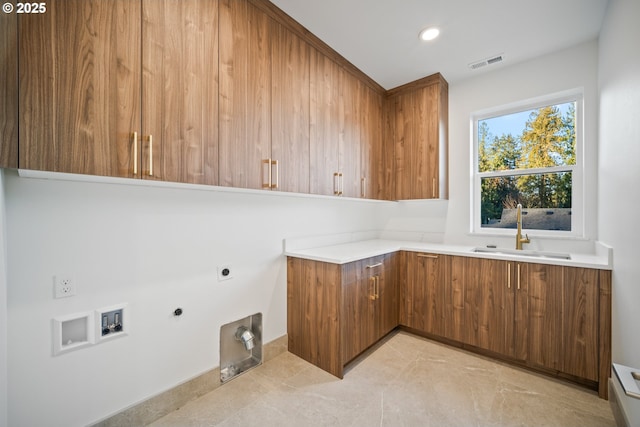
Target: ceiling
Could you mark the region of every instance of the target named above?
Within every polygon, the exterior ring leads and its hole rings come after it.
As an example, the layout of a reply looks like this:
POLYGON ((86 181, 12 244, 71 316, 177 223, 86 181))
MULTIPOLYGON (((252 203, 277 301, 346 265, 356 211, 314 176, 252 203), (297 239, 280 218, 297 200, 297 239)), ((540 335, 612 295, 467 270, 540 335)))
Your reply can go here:
POLYGON ((438 72, 450 83, 527 60, 597 38, 600 30, 608 0, 353 0, 270 0, 276 5, 317 36, 387 90, 438 72), (420 30, 435 25, 441 29, 440 37, 430 42, 422 42, 418 37, 420 30), (469 64, 498 55, 504 53, 502 62, 474 70, 470 69, 469 64))

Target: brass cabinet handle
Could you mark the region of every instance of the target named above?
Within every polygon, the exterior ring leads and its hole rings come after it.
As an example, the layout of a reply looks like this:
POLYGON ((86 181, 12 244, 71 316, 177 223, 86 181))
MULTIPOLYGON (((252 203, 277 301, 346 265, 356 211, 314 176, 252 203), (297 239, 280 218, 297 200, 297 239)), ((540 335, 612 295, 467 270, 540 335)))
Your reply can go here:
POLYGON ((339 175, 336 171, 333 176, 334 191, 334 195, 339 195, 339 175))
POLYGON ((262 187, 265 188, 271 188, 272 178, 272 170, 271 166, 272 162, 270 157, 269 159, 266 159, 262 160, 263 165, 267 164, 267 173, 268 177, 266 183, 263 182, 262 187))
POLYGON ((134 165, 133 166, 133 174, 137 176, 138 170, 138 160, 137 162, 138 154, 138 143, 137 132, 134 131, 133 134, 134 151, 133 160, 134 165))
POLYGON ((340 187, 339 191, 339 195, 343 195, 344 187, 344 183, 343 174, 341 173, 339 173, 339 183, 340 187))
POLYGON ((380 262, 372 265, 367 265, 366 268, 369 269, 378 267, 384 265, 382 264, 384 263, 380 262))
POLYGON ((375 276, 369 278, 369 282, 370 286, 369 285, 370 291, 369 296, 370 300, 375 300, 375 276))
POLYGON ((380 278, 379 276, 375 276, 376 280, 375 297, 377 299, 379 299, 379 284, 380 278))
POLYGON ((364 198, 365 198, 366 192, 366 178, 362 177, 364 178, 361 178, 361 197, 364 198))
POLYGON ((277 189, 279 186, 279 164, 277 160, 272 160, 271 162, 271 166, 275 165, 276 169, 275 174, 275 184, 271 184, 270 188, 277 189))
POLYGON ((511 287, 511 267, 510 269, 511 263, 507 263, 507 279, 508 289, 512 288, 511 287))
POLYGON ((438 255, 426 254, 422 253, 418 253, 417 256, 417 257, 426 258, 434 259, 438 259, 438 255))
POLYGON ((262 188, 269 189, 274 189, 279 187, 279 166, 278 161, 270 158, 262 160, 262 164, 267 166, 267 176, 268 174, 267 182, 262 184, 262 188), (275 185, 273 182, 274 175, 273 172, 273 166, 277 167, 276 168, 275 179, 275 185))
POLYGON ((520 290, 521 286, 521 266, 520 264, 517 264, 517 289, 520 290))
POLYGON ((153 139, 152 135, 149 135, 149 176, 153 176, 153 139))

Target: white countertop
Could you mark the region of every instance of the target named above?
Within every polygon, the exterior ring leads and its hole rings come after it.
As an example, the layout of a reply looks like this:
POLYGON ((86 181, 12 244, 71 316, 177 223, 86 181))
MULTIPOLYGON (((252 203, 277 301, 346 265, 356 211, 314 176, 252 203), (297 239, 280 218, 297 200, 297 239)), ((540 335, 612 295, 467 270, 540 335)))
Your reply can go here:
POLYGON ((557 265, 612 270, 612 258, 610 249, 605 249, 595 254, 569 254, 571 259, 564 259, 524 255, 528 251, 523 251, 523 255, 511 253, 476 253, 473 246, 461 246, 433 243, 394 240, 373 239, 304 249, 291 249, 285 250, 285 255, 293 257, 338 264, 343 264, 371 257, 399 251, 425 252, 459 256, 473 257, 557 265))

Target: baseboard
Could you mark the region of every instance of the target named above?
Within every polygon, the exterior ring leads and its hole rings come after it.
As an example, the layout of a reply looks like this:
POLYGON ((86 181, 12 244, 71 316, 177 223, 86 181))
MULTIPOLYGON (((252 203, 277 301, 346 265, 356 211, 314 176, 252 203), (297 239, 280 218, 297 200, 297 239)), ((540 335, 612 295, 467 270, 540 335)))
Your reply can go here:
POLYGON ((609 398, 610 406, 614 416, 616 423, 617 427, 631 427, 625 414, 622 406, 620 403, 620 398, 618 388, 615 386, 614 381, 615 376, 611 376, 613 377, 609 381, 609 398))
MULTIPOLYGON (((124 410, 92 425, 94 427, 144 426, 180 408, 190 401, 202 396, 216 389, 222 385, 220 381, 220 369, 217 367, 202 374, 197 377, 124 410)), ((263 362, 266 362, 287 351, 289 338, 285 335, 263 345, 263 362)))

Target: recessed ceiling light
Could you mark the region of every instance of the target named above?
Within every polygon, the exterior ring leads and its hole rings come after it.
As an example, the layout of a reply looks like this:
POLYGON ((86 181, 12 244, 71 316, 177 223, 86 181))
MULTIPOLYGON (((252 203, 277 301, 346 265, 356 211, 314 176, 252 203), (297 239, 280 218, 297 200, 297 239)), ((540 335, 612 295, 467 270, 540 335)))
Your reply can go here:
POLYGON ((425 41, 429 41, 434 39, 438 37, 440 31, 438 28, 432 27, 424 30, 420 32, 420 39, 425 41))

